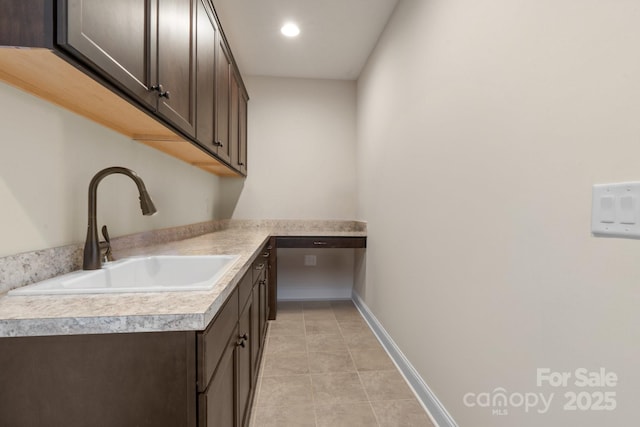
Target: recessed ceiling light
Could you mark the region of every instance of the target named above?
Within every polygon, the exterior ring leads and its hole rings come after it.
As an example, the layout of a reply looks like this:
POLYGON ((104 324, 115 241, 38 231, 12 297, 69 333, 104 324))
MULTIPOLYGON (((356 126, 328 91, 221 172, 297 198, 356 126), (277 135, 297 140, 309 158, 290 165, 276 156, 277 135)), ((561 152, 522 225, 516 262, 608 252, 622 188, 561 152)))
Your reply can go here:
POLYGON ((290 22, 282 26, 281 31, 282 34, 288 37, 295 37, 299 35, 300 31, 299 27, 295 24, 290 22))

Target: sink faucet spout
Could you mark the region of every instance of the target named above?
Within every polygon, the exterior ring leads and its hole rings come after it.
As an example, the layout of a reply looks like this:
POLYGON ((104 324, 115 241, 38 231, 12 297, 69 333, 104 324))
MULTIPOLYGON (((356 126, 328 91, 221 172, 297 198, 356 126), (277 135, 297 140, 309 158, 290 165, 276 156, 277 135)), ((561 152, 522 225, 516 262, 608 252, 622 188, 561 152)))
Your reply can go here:
POLYGON ((123 174, 131 178, 135 183, 139 192, 140 205, 143 215, 148 216, 155 214, 157 211, 149 195, 142 179, 132 170, 122 167, 109 167, 98 172, 92 179, 89 185, 88 198, 88 222, 86 242, 84 247, 83 266, 83 270, 94 270, 102 268, 101 257, 101 243, 98 238, 96 213, 97 209, 97 189, 98 185, 102 179, 109 175, 118 173, 123 174))

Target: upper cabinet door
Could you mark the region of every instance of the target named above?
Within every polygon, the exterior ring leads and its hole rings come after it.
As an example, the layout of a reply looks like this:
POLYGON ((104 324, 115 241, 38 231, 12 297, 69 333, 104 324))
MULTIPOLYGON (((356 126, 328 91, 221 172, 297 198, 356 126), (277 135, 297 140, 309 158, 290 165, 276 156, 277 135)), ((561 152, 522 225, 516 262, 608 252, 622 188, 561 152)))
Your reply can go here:
POLYGON ((192 0, 159 0, 158 5, 158 17, 157 40, 158 47, 157 60, 157 76, 158 112, 183 131, 191 136, 195 136, 196 108, 196 99, 195 95, 196 85, 195 43, 196 39, 196 3, 192 0))
POLYGON ((60 18, 58 27, 57 42, 61 48, 93 65, 95 69, 139 100, 155 109, 157 95, 150 89, 155 80, 151 65, 155 63, 155 52, 154 39, 148 36, 155 25, 155 20, 150 19, 153 14, 154 2, 150 0, 63 0, 58 2, 58 14, 60 18))
POLYGON ((246 164, 247 158, 246 147, 246 133, 247 103, 241 83, 241 79, 232 66, 231 72, 230 97, 230 117, 229 121, 230 125, 229 136, 231 147, 231 164, 236 170, 245 175, 247 171, 246 164))
POLYGON ((229 118, 229 142, 231 150, 231 163, 234 168, 238 169, 240 164, 239 157, 239 149, 238 145, 239 137, 238 127, 239 109, 239 85, 236 77, 236 73, 232 70, 230 77, 230 95, 229 118))
POLYGON ((248 99, 244 91, 240 90, 239 107, 239 116, 238 131, 239 135, 238 146, 239 153, 238 158, 238 169, 243 175, 247 175, 247 136, 248 132, 247 128, 248 110, 248 99))
POLYGON ((197 106, 196 137, 199 143, 209 151, 217 154, 218 150, 215 138, 215 55, 218 36, 218 31, 215 21, 203 2, 208 0, 198 0, 197 21, 197 69, 196 73, 197 83, 197 106))
POLYGON ((230 116, 230 68, 231 60, 225 44, 221 36, 217 44, 216 73, 216 121, 215 125, 216 131, 216 143, 218 146, 218 156, 231 165, 231 153, 232 148, 230 142, 230 128, 229 124, 230 116))

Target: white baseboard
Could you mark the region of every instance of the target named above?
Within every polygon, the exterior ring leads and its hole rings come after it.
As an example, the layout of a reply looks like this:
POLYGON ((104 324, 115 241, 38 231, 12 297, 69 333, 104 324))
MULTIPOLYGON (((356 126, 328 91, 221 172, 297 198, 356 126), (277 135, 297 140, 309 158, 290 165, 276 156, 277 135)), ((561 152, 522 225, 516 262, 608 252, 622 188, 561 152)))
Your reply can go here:
POLYGON ((413 390, 416 396, 431 418, 434 424, 438 427, 458 427, 456 423, 424 381, 415 369, 361 298, 354 290, 351 298, 367 322, 410 386, 413 390))

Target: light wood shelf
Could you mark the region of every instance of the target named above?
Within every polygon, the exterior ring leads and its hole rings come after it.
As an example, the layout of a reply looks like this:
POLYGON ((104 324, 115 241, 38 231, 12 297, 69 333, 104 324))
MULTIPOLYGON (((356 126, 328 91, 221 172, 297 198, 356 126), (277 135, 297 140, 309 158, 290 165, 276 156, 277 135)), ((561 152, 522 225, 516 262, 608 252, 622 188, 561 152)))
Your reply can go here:
POLYGON ((128 137, 216 175, 237 177, 241 175, 199 148, 193 143, 173 131, 140 109, 101 84, 48 49, 38 48, 0 48, 0 79, 11 85, 21 89, 107 127, 128 137))

